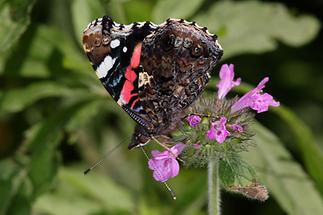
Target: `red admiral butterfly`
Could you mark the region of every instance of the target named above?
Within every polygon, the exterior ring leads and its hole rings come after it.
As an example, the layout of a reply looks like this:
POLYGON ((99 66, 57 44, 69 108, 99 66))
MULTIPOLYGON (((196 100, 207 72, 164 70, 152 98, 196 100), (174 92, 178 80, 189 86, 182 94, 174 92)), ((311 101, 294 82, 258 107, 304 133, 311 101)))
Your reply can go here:
POLYGON ((119 105, 137 122, 132 142, 128 145, 129 149, 146 144, 152 137, 169 134, 183 117, 184 110, 195 101, 204 89, 210 77, 209 73, 219 61, 223 52, 216 36, 209 33, 206 28, 200 27, 194 22, 190 22, 180 19, 169 19, 160 25, 156 25, 150 22, 137 22, 126 25, 116 23, 109 17, 105 16, 92 21, 84 31, 83 40, 83 47, 98 77, 105 88, 119 105))

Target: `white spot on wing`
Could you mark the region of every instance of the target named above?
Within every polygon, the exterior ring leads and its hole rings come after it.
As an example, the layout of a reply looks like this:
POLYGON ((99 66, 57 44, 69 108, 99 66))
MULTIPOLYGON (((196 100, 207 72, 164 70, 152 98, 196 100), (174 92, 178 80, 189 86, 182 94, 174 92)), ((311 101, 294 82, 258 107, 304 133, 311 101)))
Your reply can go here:
POLYGON ((119 46, 120 44, 120 40, 116 39, 114 40, 112 40, 110 44, 110 46, 111 48, 115 48, 119 46))
POLYGON ((120 25, 119 23, 113 22, 113 24, 117 27, 121 26, 120 25))
POLYGON ((116 58, 114 59, 113 60, 111 56, 106 56, 104 60, 99 66, 96 70, 96 76, 97 74, 98 78, 102 78, 106 77, 109 72, 113 66, 115 62, 116 58))
POLYGON ((123 47, 123 52, 126 53, 127 51, 127 47, 123 47))
POLYGON ((131 24, 128 25, 124 25, 124 31, 130 31, 133 26, 132 22, 131 24))
POLYGON ((137 22, 137 27, 141 28, 146 22, 137 22))

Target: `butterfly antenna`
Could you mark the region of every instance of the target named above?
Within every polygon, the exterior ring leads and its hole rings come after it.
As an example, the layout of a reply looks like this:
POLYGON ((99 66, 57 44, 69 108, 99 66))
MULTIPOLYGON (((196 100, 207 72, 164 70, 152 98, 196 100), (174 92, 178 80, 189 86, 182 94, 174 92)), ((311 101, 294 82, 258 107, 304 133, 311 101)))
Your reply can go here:
MULTIPOLYGON (((162 182, 165 186, 168 191, 172 197, 173 200, 176 200, 176 196, 175 194, 170 187, 166 182, 162 182)), ((140 147, 141 149, 148 161, 150 159, 147 153, 143 147, 141 145, 140 147)), ((159 175, 161 175, 157 169, 156 170, 159 175)))
POLYGON ((108 156, 112 153, 122 145, 122 142, 121 142, 113 148, 104 155, 101 159, 94 163, 94 164, 84 171, 84 175, 86 175, 87 174, 98 166, 102 164, 104 160, 105 161, 108 157, 108 156))

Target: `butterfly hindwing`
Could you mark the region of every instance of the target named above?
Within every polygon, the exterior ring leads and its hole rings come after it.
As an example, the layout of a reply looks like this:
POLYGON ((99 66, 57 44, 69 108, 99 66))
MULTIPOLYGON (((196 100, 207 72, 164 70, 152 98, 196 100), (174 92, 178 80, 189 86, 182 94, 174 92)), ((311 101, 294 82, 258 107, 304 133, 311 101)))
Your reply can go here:
POLYGON ((182 117, 185 109, 195 101, 204 89, 210 77, 210 73, 222 56, 222 49, 218 43, 216 36, 210 34, 206 29, 199 26, 192 22, 181 20, 170 19, 160 25, 156 25, 150 22, 141 22, 125 25, 114 22, 108 17, 104 17, 91 22, 84 32, 83 41, 84 49, 98 77, 105 88, 119 105, 137 122, 133 140, 129 147, 130 148, 145 144, 151 136, 162 135, 167 135, 175 128, 182 117))

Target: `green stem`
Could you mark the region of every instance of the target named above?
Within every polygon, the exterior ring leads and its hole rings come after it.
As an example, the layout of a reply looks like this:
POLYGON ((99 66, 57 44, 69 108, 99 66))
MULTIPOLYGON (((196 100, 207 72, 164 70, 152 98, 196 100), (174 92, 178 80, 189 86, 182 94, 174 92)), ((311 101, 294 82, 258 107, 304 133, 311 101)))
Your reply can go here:
POLYGON ((210 159, 208 165, 208 214, 211 215, 220 215, 220 190, 219 179, 218 170, 219 166, 218 161, 217 159, 210 159))

